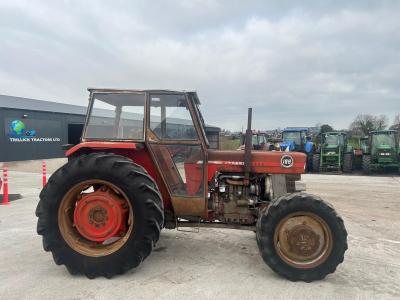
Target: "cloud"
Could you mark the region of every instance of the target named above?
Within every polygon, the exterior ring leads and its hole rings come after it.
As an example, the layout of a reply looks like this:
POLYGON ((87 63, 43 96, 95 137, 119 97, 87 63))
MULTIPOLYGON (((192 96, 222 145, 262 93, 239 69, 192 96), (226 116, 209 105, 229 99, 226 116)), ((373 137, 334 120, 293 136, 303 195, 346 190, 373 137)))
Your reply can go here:
POLYGON ((326 1, 322 2, 306 1, 294 5, 291 1, 255 1, 250 5, 241 1, 151 1, 117 1, 105 3, 76 1, 34 3, 30 1, 20 1, 0 5, 0 93, 78 104, 85 103, 87 86, 112 87, 187 89, 196 89, 203 104, 203 113, 208 123, 231 129, 240 129, 246 122, 247 107, 254 107, 254 126, 261 129, 290 126, 313 125, 320 122, 332 124, 335 128, 346 128, 358 113, 388 114, 391 119, 400 110, 399 87, 400 63, 400 6, 397 2, 355 1, 326 1))

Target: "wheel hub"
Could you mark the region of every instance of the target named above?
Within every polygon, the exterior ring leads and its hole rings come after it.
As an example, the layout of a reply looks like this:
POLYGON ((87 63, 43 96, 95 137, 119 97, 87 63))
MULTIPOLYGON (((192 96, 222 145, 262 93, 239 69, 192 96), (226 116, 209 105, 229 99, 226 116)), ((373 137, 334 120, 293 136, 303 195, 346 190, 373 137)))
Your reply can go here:
POLYGON ((107 220, 108 220, 108 213, 106 209, 100 206, 97 206, 92 208, 89 211, 89 223, 91 224, 95 224, 95 227, 99 228, 97 227, 103 226, 105 225, 107 220))
POLYGON ((290 215, 284 219, 278 224, 274 237, 276 250, 279 256, 288 263, 297 267, 304 268, 309 268, 320 263, 325 260, 330 251, 332 245, 331 240, 331 234, 329 228, 323 220, 314 214, 298 212, 300 213, 290 215))
POLYGON ((83 195, 77 204, 74 213, 74 224, 79 233, 88 240, 98 242, 103 242, 114 237, 123 235, 126 231, 128 211, 124 206, 124 199, 121 198, 111 190, 102 188, 95 191, 89 194, 83 195))
POLYGON ((308 227, 304 225, 299 225, 294 228, 288 233, 288 242, 290 251, 291 251, 300 256, 309 256, 313 254, 319 247, 320 243, 320 238, 313 230, 308 227))

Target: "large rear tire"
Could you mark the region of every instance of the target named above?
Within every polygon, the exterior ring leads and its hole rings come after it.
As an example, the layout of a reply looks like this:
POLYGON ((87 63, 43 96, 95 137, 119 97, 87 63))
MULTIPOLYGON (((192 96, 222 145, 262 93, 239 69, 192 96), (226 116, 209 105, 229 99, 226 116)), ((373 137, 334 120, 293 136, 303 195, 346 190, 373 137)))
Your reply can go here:
POLYGON ((57 265, 65 265, 71 274, 83 274, 90 278, 101 276, 109 278, 117 274, 123 273, 139 265, 151 252, 154 245, 158 240, 164 220, 163 205, 160 194, 153 180, 144 169, 123 156, 101 153, 94 153, 78 157, 70 161, 52 175, 40 195, 40 200, 35 213, 38 218, 37 231, 43 238, 43 250, 52 252, 54 260, 57 265))
POLYGON ((362 169, 364 174, 366 175, 371 174, 371 156, 369 155, 363 155, 362 160, 362 169))
POLYGON ((318 173, 320 170, 320 154, 313 154, 313 160, 312 164, 313 172, 318 173))
POLYGON ((292 281, 302 281, 309 282, 322 279, 328 274, 333 273, 338 265, 343 262, 344 254, 347 249, 347 233, 343 221, 329 204, 315 196, 303 193, 289 194, 274 200, 258 219, 256 230, 258 246, 263 259, 276 273, 292 281))
POLYGON ((351 173, 353 169, 353 155, 350 153, 346 153, 344 154, 343 163, 343 172, 347 173, 351 173))

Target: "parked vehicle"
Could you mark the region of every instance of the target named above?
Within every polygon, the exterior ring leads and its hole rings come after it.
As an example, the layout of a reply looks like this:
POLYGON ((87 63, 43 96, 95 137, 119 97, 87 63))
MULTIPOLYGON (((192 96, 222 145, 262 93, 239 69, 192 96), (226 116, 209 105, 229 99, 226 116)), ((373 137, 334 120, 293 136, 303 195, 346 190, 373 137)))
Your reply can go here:
POLYGON ((344 132, 327 132, 320 135, 320 145, 318 148, 317 152, 313 154, 313 172, 342 171, 348 173, 352 172, 354 164, 354 156, 353 149, 348 143, 347 134, 344 132))
POLYGON ((263 260, 278 274, 293 281, 311 281, 321 279, 333 272, 343 260, 347 245, 347 234, 343 221, 332 207, 320 198, 306 193, 287 193, 285 174, 298 175, 305 171, 306 154, 293 152, 253 151, 251 145, 251 109, 249 116, 245 151, 223 151, 210 149, 204 130, 204 122, 199 109, 200 102, 195 92, 162 90, 133 90, 91 89, 88 113, 80 144, 74 146, 67 151, 68 162, 53 174, 41 192, 36 214, 38 218, 37 231, 43 238, 44 251, 50 251, 56 264, 65 265, 71 274, 83 274, 90 278, 101 276, 110 278, 136 267, 149 256, 159 238, 162 228, 195 227, 211 227, 249 230, 256 232, 256 240, 263 260), (185 153, 177 159, 179 150, 185 153))
POLYGON ((362 167, 364 174, 369 174, 372 172, 380 170, 384 171, 388 171, 390 169, 394 169, 400 171, 400 156, 399 143, 398 139, 397 132, 393 130, 383 130, 379 131, 373 131, 369 134, 367 143, 365 146, 365 151, 363 152, 362 167))
POLYGON ((311 138, 307 136, 308 128, 298 128, 287 128, 282 131, 282 142, 280 145, 281 151, 292 152, 298 152, 305 153, 307 156, 306 170, 312 170, 312 155, 315 148, 314 144, 312 143, 311 138))

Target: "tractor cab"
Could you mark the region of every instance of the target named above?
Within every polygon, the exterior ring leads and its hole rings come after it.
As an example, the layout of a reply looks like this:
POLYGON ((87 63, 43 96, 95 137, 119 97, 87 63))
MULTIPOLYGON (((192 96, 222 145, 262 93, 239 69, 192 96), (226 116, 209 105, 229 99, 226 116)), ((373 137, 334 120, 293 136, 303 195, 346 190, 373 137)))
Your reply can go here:
POLYGON ((368 137, 368 142, 365 148, 365 153, 363 153, 363 169, 364 173, 369 173, 372 171, 388 169, 388 168, 399 169, 400 171, 400 158, 399 142, 396 134, 397 132, 393 130, 382 130, 378 131, 371 131, 368 137))
POLYGON ((306 140, 308 129, 309 128, 287 128, 282 131, 282 142, 280 145, 281 151, 285 151, 292 152, 290 151, 306 152, 306 146, 307 140, 306 140))
POLYGON ((338 152, 339 149, 343 149, 347 144, 347 134, 343 132, 327 132, 323 134, 322 133, 321 140, 322 148, 323 148, 327 151, 331 151, 338 152))
POLYGON ((312 141, 310 136, 307 136, 308 128, 302 128, 295 127, 291 128, 287 128, 282 131, 282 143, 280 143, 280 150, 287 152, 299 152, 303 153, 307 155, 306 162, 306 170, 308 171, 312 169, 312 161, 313 157, 312 156, 314 149, 314 145, 312 141))
MULTIPOLYGON (((203 201, 206 195, 205 177, 206 173, 206 157, 209 144, 205 132, 204 121, 198 107, 200 103, 195 92, 150 91, 137 91, 91 90, 89 110, 82 138, 82 143, 75 147, 83 147, 91 142, 115 142, 115 147, 130 147, 137 150, 128 154, 133 161, 145 166, 150 175, 163 181, 162 185, 167 208, 174 205, 177 212, 185 208, 185 213, 194 214, 204 213, 203 201), (191 197, 189 202, 196 203, 188 210, 183 200, 186 197, 191 197), (190 168, 189 164, 195 164, 196 168, 190 168)), ((69 155, 73 155, 74 148, 69 151, 69 155)))
POLYGON ((376 155, 380 158, 389 158, 393 159, 396 155, 396 151, 398 147, 396 139, 396 131, 372 131, 370 137, 370 141, 369 139, 370 144, 371 154, 376 155))

